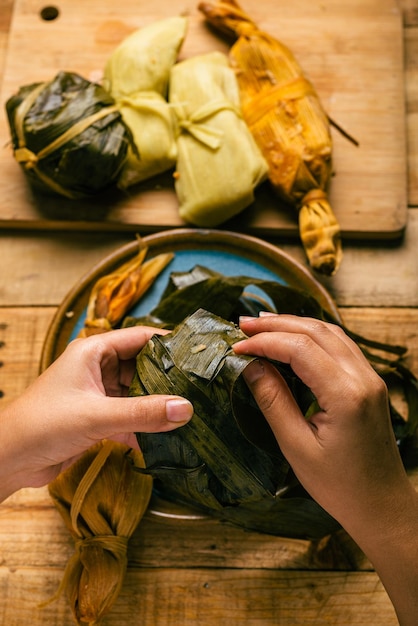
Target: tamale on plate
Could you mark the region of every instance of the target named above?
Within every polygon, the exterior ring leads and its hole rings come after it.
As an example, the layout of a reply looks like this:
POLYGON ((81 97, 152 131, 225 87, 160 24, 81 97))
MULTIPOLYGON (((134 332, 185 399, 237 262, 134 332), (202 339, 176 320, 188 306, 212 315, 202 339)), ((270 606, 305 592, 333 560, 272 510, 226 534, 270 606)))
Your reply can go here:
MULTIPOLYGON (((138 469, 155 477, 155 487, 163 496, 197 506, 219 518, 253 530, 279 535, 302 538, 318 538, 331 532, 339 526, 305 492, 288 466, 267 423, 255 404, 240 376, 250 357, 238 358, 230 347, 243 336, 235 324, 240 315, 253 315, 267 306, 273 311, 312 317, 339 324, 314 298, 305 292, 278 283, 244 276, 225 276, 202 266, 196 266, 189 272, 173 273, 160 301, 147 316, 138 319, 127 317, 123 325, 151 323, 175 330, 167 335, 154 337, 137 357, 137 371, 130 389, 130 395, 157 393, 180 393, 192 401, 196 412, 191 421, 183 427, 170 433, 154 434, 138 433, 137 437, 145 459, 146 469, 138 469), (254 293, 254 287, 265 293, 265 299, 254 293)), ((384 379, 392 393, 394 378, 404 386, 409 412, 404 419, 390 403, 392 424, 402 457, 406 458, 407 452, 418 428, 418 381, 401 361, 406 349, 370 341, 344 328, 384 379)), ((317 409, 316 398, 289 367, 279 363, 274 363, 287 383, 303 414, 307 416, 317 409)))

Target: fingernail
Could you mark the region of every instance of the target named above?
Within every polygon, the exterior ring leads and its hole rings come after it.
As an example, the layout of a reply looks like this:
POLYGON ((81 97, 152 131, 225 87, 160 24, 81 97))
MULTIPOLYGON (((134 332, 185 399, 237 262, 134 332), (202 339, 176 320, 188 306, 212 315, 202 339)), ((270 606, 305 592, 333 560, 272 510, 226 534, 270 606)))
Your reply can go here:
POLYGON ((244 379, 250 384, 255 382, 261 378, 264 374, 264 366, 262 362, 258 360, 254 360, 246 368, 243 373, 244 379))
POLYGON ((273 312, 267 311, 260 311, 259 316, 260 314, 260 317, 274 316, 278 314, 273 312))
POLYGON ((192 417, 193 413, 193 406, 188 400, 184 399, 179 399, 176 398, 167 400, 166 405, 166 416, 168 421, 177 422, 186 422, 192 417))
POLYGON ((257 319, 256 317, 243 315, 239 317, 239 322, 245 322, 252 321, 257 319))

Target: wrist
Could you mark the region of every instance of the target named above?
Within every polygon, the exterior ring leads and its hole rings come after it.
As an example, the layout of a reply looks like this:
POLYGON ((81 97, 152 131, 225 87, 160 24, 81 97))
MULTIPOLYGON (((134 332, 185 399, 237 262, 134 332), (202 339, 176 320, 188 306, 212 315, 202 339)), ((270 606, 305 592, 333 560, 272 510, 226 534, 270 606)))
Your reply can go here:
POLYGON ((15 411, 15 402, 11 402, 0 411, 0 503, 19 489, 25 486, 24 482, 21 478, 23 473, 20 464, 25 455, 21 443, 22 438, 19 435, 19 421, 18 412, 15 411))
POLYGON ((378 506, 371 502, 368 511, 355 522, 348 522, 344 527, 367 556, 380 578, 394 606, 401 626, 416 626, 418 619, 418 596, 416 592, 418 585, 418 494, 408 479, 406 483, 398 488, 396 493, 387 492, 387 497, 381 500, 378 506))

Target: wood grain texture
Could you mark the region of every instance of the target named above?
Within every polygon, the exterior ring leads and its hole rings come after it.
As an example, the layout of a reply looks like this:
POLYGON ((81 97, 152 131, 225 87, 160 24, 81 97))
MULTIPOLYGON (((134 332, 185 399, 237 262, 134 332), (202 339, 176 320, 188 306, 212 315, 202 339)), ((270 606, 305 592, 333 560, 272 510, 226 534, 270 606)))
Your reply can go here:
MULTIPOLYGON (((160 569, 129 570, 121 593, 110 615, 103 620, 102 626, 120 626, 126 624, 137 626, 226 626, 238 624, 249 626, 271 626, 275 624, 298 626, 324 626, 328 624, 335 626, 369 626, 374 623, 383 626, 396 626, 397 622, 393 609, 375 573, 334 573, 284 572, 242 569, 238 570, 215 570, 200 568, 193 570, 158 568, 160 569)), ((36 570, 36 579, 32 568, 19 568, 10 574, 0 567, 0 594, 4 603, 0 611, 0 619, 10 626, 25 626, 29 624, 47 624, 51 626, 73 626, 74 622, 64 597, 40 610, 37 605, 54 594, 60 581, 61 572, 54 568, 36 570)))
MULTIPOLYGON (((7 232, 0 232, 0 248, 2 252, 2 270, 0 274, 0 305, 7 306, 26 305, 58 305, 73 286, 100 261, 123 245, 134 240, 133 234, 87 233, 55 233, 39 231, 35 238, 32 232, 7 232)), ((383 247, 364 242, 357 244, 344 241, 345 255, 337 274, 330 278, 316 276, 317 280, 330 291, 339 306, 418 306, 418 257, 417 250, 418 230, 418 209, 408 209, 408 226, 402 242, 386 242, 383 247)), ((308 270, 305 254, 300 245, 285 238, 269 238, 308 270)))
MULTIPOLYGON (((406 221, 406 175, 405 124, 399 113, 404 108, 402 19, 396 0, 366 0, 354 2, 296 0, 292 3, 270 3, 268 11, 255 0, 247 0, 244 7, 260 26, 282 39, 293 51, 307 74, 314 83, 329 115, 360 142, 359 149, 334 132, 334 164, 336 174, 332 182, 330 198, 346 238, 398 238, 403 231, 406 221)), ((195 5, 159 0, 139 8, 135 0, 127 0, 116 8, 112 0, 92 0, 81 8, 73 0, 62 0, 58 19, 51 21, 40 20, 38 0, 16 0, 5 64, 1 96, 2 103, 22 85, 52 78, 59 69, 77 71, 88 78, 102 69, 106 59, 119 41, 129 32, 165 15, 188 13, 189 30, 180 58, 218 48, 227 52, 227 45, 206 27, 195 5)), ((0 223, 3 227, 105 230, 135 230, 140 226, 143 233, 183 224, 179 218, 170 174, 143 184, 128 197, 117 194, 102 199, 97 203, 49 199, 32 193, 12 155, 9 147, 0 151, 0 165, 3 176, 0 181, 0 223), (96 217, 99 203, 100 219, 96 217)), ((267 233, 294 237, 297 233, 296 215, 277 202, 265 184, 258 190, 255 204, 226 226, 230 229, 262 235, 267 233)), ((0 121, 0 143, 3 147, 10 137, 2 106, 0 121)))
MULTIPOLYGON (((405 29, 405 53, 406 57, 405 78, 406 100, 406 116, 408 143, 408 202, 410 206, 418 206, 418 25, 405 29)), ((418 6, 416 11, 418 19, 418 6)))
MULTIPOLYGON (((209 518, 176 521, 151 512, 164 506, 154 501, 131 541, 128 572, 120 597, 104 626, 127 624, 146 626, 226 626, 240 624, 255 626, 326 626, 396 626, 397 622, 391 603, 369 562, 343 531, 319 543, 266 536, 225 525, 209 518)), ((37 375, 42 343, 58 304, 83 273, 109 253, 132 239, 132 233, 62 233, 31 232, 1 232, 0 309, 0 409, 23 390, 37 375)), ((38 605, 53 596, 62 578, 66 561, 73 551, 72 541, 45 489, 23 489, 0 505, 0 623, 10 626, 72 626, 74 622, 64 597, 41 609, 38 605)), ((346 256, 338 276, 324 283, 336 298, 346 324, 354 330, 382 341, 408 345, 408 365, 418 374, 418 209, 410 209, 405 239, 397 245, 345 244, 346 256)), ((409 174, 408 187, 410 205, 418 205, 418 118, 415 114, 418 64, 418 0, 400 0, 404 23, 409 174)), ((128 2, 120 3, 109 21, 105 3, 93 0, 87 4, 107 26, 97 31, 101 57, 133 24, 128 2)), ((298 24, 300 50, 313 68, 331 62, 310 45, 311 33, 298 24)), ((13 1, 0 0, 0 73, 7 45, 8 27, 13 1)), ((26 29, 33 26, 33 11, 42 5, 31 0, 18 0, 17 4, 26 29)), ((303 264, 304 260, 299 244, 288 239, 289 228, 276 242, 303 264)), ((365 39, 372 38, 375 28, 367 17, 364 0, 353 0, 349 6, 367 19, 365 39)), ((279 7, 286 24, 296 26, 291 17, 294 4, 279 7)), ((307 15, 310 19, 328 3, 310 2, 307 15)), ((379 6, 388 20, 387 11, 396 11, 396 2, 381 2, 379 6)), ((28 39, 16 37, 7 57, 28 39)), ((141 3, 134 21, 139 26, 143 18, 141 3)), ((410 478, 418 488, 418 472, 413 472, 410 478)), ((347 9, 342 2, 334 3, 343 14, 347 9)), ((59 67, 62 58, 58 53, 54 61, 59 67)), ((178 514, 190 514, 190 510, 179 509, 178 514)), ((72 24, 77 24, 75 13, 72 24)))

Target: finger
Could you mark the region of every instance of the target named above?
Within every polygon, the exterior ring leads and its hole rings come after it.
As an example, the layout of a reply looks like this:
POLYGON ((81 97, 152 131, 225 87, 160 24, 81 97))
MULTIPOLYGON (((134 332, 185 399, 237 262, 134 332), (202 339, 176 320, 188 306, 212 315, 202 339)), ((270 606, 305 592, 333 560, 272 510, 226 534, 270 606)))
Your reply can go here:
POLYGON ((291 464, 293 450, 299 449, 304 438, 312 438, 312 428, 306 421, 285 381, 278 371, 268 362, 254 361, 243 371, 243 376, 260 409, 266 418, 284 454, 291 464))
POLYGON ((77 351, 81 351, 85 354, 97 353, 99 357, 101 356, 105 357, 112 352, 116 353, 119 359, 126 360, 134 358, 140 350, 154 334, 166 334, 167 330, 144 326, 134 326, 128 328, 113 330, 109 332, 80 339, 75 340, 69 344, 68 348, 77 343, 77 351))
MULTIPOLYGON (((247 354, 259 356, 289 364, 295 373, 313 392, 323 410, 330 408, 342 389, 347 385, 347 381, 350 377, 335 357, 331 355, 307 335, 282 332, 269 332, 257 334, 248 339, 234 345, 234 351, 240 354, 247 354)), ((358 368, 352 367, 354 374, 358 377, 358 368)))
POLYGON ((152 433, 169 431, 185 424, 190 420, 193 414, 193 406, 188 400, 180 396, 164 395, 152 395, 148 396, 113 398, 114 397, 90 398, 84 403, 86 411, 84 417, 79 418, 80 425, 90 439, 108 438, 116 434, 139 432, 152 433))
POLYGON ((313 318, 290 315, 280 315, 265 313, 258 318, 244 318, 239 322, 242 329, 247 335, 252 336, 258 332, 273 331, 278 331, 294 333, 302 333, 307 335, 325 350, 330 351, 338 350, 338 353, 341 358, 345 357, 351 360, 352 354, 366 364, 367 360, 356 343, 351 340, 341 327, 337 325, 313 318))

